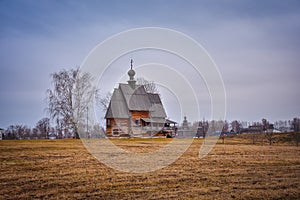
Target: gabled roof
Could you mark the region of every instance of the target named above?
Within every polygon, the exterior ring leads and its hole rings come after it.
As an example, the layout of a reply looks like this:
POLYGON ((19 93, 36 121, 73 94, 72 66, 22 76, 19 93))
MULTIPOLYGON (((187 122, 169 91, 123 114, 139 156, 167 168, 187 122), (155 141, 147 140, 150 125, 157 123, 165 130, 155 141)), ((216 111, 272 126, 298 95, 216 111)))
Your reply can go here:
POLYGON ((151 117, 154 118, 166 118, 167 116, 164 109, 163 105, 160 98, 159 94, 149 93, 147 93, 149 99, 151 104, 150 113, 151 111, 151 117))
POLYGON ((109 106, 106 113, 105 118, 129 118, 129 114, 127 106, 123 96, 119 88, 116 88, 113 93, 109 106))
POLYGON ((119 84, 119 88, 115 89, 112 96, 105 118, 129 118, 129 111, 149 111, 152 118, 165 118, 167 117, 159 95, 151 93, 147 93, 143 85, 136 85, 135 90, 128 84, 119 84))
POLYGON ((119 87, 124 97, 127 104, 129 110, 142 111, 149 111, 149 109, 151 106, 151 104, 146 91, 144 87, 139 85, 136 85, 136 87, 134 90, 130 85, 126 84, 120 84, 119 87))
POLYGON ((160 98, 159 94, 150 93, 146 93, 148 94, 149 101, 150 99, 151 104, 161 104, 162 103, 160 98))
POLYGON ((153 118, 166 118, 167 116, 165 112, 164 108, 162 104, 153 104, 150 109, 150 116, 153 118))

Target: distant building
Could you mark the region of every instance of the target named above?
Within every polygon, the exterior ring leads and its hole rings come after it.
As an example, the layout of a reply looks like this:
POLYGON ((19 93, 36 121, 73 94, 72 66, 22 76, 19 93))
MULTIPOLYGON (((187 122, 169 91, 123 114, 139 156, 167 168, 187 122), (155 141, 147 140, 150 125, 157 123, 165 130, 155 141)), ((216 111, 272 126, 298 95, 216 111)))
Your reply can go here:
POLYGON ((186 116, 185 115, 181 126, 178 128, 176 136, 177 137, 182 138, 180 137, 187 138, 192 138, 198 136, 196 135, 197 133, 197 128, 193 127, 195 126, 190 126, 190 123, 188 121, 186 116))
POLYGON ((263 125, 261 124, 257 124, 259 125, 254 125, 248 126, 248 128, 247 132, 255 133, 259 133, 263 132, 263 125))
POLYGON ((264 124, 256 124, 248 126, 248 128, 245 128, 240 131, 243 133, 258 133, 267 132, 265 131, 269 132, 273 132, 274 129, 274 125, 272 124, 262 125, 264 124))
POLYGON ((189 124, 187 120, 187 118, 185 115, 184 118, 182 125, 182 129, 187 130, 189 129, 189 124))
POLYGON ((146 92, 144 85, 137 85, 134 78, 135 72, 132 68, 132 59, 131 61, 131 69, 128 71, 129 79, 127 84, 120 83, 118 88, 115 88, 112 96, 105 116, 106 122, 106 135, 109 137, 117 137, 121 136, 134 137, 143 137, 161 135, 165 136, 173 131, 175 126, 176 122, 167 119, 167 116, 163 105, 160 98, 159 94, 151 93, 146 92))

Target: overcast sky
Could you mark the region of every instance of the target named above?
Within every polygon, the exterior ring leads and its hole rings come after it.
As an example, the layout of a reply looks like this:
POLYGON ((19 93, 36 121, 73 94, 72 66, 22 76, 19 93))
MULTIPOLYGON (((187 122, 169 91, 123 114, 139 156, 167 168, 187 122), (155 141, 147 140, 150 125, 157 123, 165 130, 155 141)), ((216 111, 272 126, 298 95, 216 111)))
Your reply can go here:
MULTIPOLYGON (((236 119, 252 121, 260 121, 263 116, 272 121, 280 119, 290 119, 300 115, 300 91, 299 87, 300 79, 300 2, 291 0, 281 1, 245 1, 191 1, 187 0, 143 1, 122 0, 118 1, 51 1, 9 1, 0 1, 0 89, 1 93, 0 104, 0 127, 5 128, 11 124, 25 124, 32 127, 41 118, 46 116, 45 90, 51 87, 50 74, 64 68, 69 69, 80 65, 89 52, 98 44, 112 35, 133 28, 154 26, 173 29, 186 34, 193 38, 206 49, 219 68, 224 81, 227 95, 227 118, 231 120, 236 119)), ((138 64, 145 64, 137 60, 138 64)))

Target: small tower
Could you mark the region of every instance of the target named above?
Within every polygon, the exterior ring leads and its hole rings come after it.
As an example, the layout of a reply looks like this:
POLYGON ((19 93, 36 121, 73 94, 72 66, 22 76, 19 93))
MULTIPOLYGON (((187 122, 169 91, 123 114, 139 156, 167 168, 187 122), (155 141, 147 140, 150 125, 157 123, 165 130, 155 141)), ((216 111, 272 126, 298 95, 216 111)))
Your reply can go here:
POLYGON ((133 68, 133 61, 131 58, 131 67, 129 71, 128 70, 129 80, 127 81, 129 85, 130 85, 132 89, 135 89, 136 83, 135 78, 134 80, 135 72, 132 68, 133 68))
POLYGON ((182 128, 185 129, 189 129, 187 118, 185 115, 184 118, 182 125, 182 128))

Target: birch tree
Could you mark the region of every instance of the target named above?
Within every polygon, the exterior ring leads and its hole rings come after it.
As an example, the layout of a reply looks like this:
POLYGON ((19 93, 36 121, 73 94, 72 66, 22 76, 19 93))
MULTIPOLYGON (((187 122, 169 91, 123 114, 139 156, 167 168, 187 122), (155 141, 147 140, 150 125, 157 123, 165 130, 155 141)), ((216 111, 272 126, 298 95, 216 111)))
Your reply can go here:
POLYGON ((48 89, 47 92, 48 107, 47 109, 50 115, 51 119, 56 121, 60 121, 62 127, 67 129, 71 129, 75 137, 79 139, 78 129, 78 125, 83 122, 86 109, 92 101, 95 93, 95 88, 91 85, 92 78, 89 74, 85 73, 80 73, 79 69, 73 69, 69 70, 64 70, 51 74, 52 81, 54 88, 52 89, 48 89))

